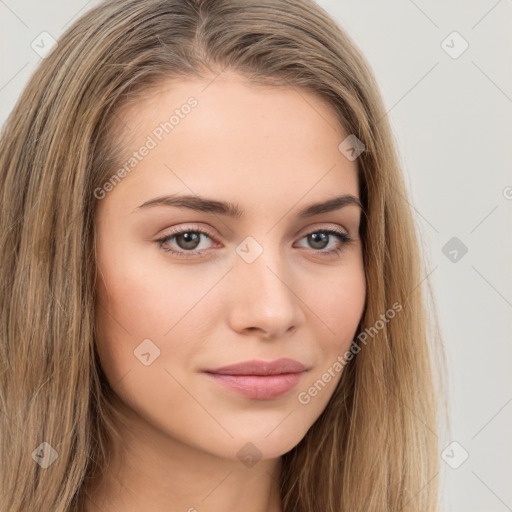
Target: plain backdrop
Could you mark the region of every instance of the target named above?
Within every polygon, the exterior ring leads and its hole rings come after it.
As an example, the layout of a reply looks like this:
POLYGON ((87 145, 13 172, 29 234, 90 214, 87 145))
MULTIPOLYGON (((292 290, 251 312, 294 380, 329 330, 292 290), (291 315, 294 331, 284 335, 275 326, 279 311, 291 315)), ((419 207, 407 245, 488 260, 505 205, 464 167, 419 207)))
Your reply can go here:
MULTIPOLYGON (((453 1, 397 0, 319 0, 319 4, 337 19, 366 55, 379 83, 399 149, 416 224, 422 240, 426 271, 425 276, 433 285, 448 360, 451 433, 441 441, 443 512, 503 512, 512 510, 512 347, 512 175, 511 171, 512 121, 512 0, 453 1)), ((71 0, 0 0, 0 124, 4 122, 41 57, 35 49, 45 32, 55 39, 80 15, 99 1, 71 0)))

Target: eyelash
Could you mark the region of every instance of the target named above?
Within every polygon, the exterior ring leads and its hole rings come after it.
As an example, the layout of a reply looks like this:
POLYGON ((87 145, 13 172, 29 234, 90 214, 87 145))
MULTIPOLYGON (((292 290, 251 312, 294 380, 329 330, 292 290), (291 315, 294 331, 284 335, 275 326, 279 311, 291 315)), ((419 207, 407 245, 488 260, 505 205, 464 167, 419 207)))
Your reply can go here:
MULTIPOLYGON (((197 229, 186 228, 174 231, 170 234, 155 241, 164 252, 169 253, 180 258, 189 258, 194 256, 203 252, 205 250, 179 251, 164 247, 164 244, 179 235, 185 233, 203 234, 212 240, 214 240, 207 232, 197 229)), ((313 234, 319 233, 333 235, 337 237, 341 242, 341 246, 329 250, 313 249, 316 253, 323 254, 329 256, 339 255, 343 250, 346 244, 350 243, 352 239, 348 234, 340 230, 334 229, 318 229, 305 234, 301 239, 313 234)))

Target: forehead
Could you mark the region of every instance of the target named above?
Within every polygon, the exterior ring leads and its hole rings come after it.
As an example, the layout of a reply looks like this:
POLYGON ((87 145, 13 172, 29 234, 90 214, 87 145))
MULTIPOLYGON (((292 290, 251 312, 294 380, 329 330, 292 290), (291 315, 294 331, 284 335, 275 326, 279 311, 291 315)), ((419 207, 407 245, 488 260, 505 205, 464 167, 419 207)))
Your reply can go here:
POLYGON ((332 107, 321 97, 308 91, 291 87, 272 87, 252 84, 237 75, 223 73, 208 80, 173 80, 161 84, 118 113, 118 131, 124 147, 123 162, 145 145, 152 148, 137 162, 126 183, 148 194, 180 192, 224 195, 229 189, 238 190, 240 194, 256 201, 268 200, 269 195, 283 201, 297 202, 306 193, 311 202, 317 195, 350 193, 358 196, 357 163, 347 159, 337 148, 346 136, 332 107))

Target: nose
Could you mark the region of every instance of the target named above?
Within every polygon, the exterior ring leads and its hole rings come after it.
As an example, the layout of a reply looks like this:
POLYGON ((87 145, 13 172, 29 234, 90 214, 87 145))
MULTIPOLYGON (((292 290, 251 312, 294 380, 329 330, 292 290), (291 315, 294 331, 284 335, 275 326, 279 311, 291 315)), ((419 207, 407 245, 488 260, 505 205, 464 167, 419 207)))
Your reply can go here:
POLYGON ((230 325, 232 329, 242 334, 256 334, 265 339, 277 339, 282 338, 294 331, 303 323, 305 317, 302 307, 302 302, 294 288, 295 283, 293 276, 282 257, 266 248, 255 261, 249 263, 238 257, 232 277, 235 291, 233 303, 230 314, 230 325))

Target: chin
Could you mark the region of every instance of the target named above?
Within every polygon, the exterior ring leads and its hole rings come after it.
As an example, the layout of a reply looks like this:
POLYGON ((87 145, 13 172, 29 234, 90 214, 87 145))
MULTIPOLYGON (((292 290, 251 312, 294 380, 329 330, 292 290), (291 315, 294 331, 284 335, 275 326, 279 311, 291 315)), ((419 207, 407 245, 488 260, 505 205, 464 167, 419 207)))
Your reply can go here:
POLYGON ((230 456, 240 460, 245 456, 266 460, 278 458, 291 450, 300 443, 306 432, 295 432, 283 431, 278 435, 274 435, 275 431, 268 435, 269 430, 264 434, 260 434, 253 436, 247 435, 247 433, 236 437, 230 442, 232 450, 230 456))

